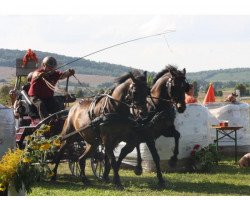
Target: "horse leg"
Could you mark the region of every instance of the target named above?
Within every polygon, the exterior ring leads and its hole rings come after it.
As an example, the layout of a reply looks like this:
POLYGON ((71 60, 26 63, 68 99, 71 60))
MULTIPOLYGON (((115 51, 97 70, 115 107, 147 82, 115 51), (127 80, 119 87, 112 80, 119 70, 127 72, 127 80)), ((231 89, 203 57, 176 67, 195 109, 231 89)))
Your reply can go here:
POLYGON ((174 126, 172 128, 171 126, 171 131, 172 135, 170 136, 174 137, 175 143, 174 152, 173 152, 174 154, 170 159, 168 163, 171 168, 175 168, 177 164, 178 159, 177 157, 179 153, 179 143, 180 133, 176 130, 174 126))
POLYGON ((55 166, 52 171, 53 172, 53 176, 51 177, 51 181, 56 181, 57 177, 57 171, 61 158, 61 157, 63 154, 63 153, 68 145, 66 141, 55 154, 54 160, 55 166))
POLYGON ((84 152, 79 158, 79 164, 81 172, 80 174, 81 178, 82 181, 84 185, 90 185, 90 181, 89 180, 86 176, 85 173, 86 159, 92 154, 93 150, 97 148, 96 145, 92 145, 87 143, 86 146, 86 148, 84 152))
POLYGON ((134 173, 137 175, 141 175, 142 173, 142 161, 140 149, 140 145, 139 142, 136 146, 137 154, 137 165, 135 166, 134 173))
POLYGON ((108 182, 109 182, 109 175, 111 167, 111 166, 108 155, 107 154, 105 149, 105 163, 103 177, 103 181, 108 182))
POLYGON ((158 181, 158 185, 161 187, 165 187, 165 182, 162 176, 161 170, 160 167, 160 158, 158 154, 157 150, 155 146, 155 142, 153 138, 151 140, 147 139, 146 143, 150 151, 156 166, 157 175, 158 181))
POLYGON ((117 161, 117 165, 119 169, 121 164, 121 163, 124 158, 131 152, 132 152, 135 147, 136 147, 137 151, 137 165, 134 170, 134 172, 136 175, 140 175, 142 174, 142 170, 141 163, 142 162, 140 150, 139 145, 141 144, 137 143, 135 146, 134 143, 135 142, 130 141, 132 142, 127 142, 126 144, 121 150, 119 157, 117 161))
POLYGON ((108 143, 110 144, 106 144, 105 147, 106 151, 110 161, 112 168, 114 172, 114 176, 113 181, 116 186, 120 189, 123 189, 123 187, 121 183, 119 173, 118 174, 119 170, 119 169, 117 165, 116 159, 113 151, 113 147, 112 143, 108 143))

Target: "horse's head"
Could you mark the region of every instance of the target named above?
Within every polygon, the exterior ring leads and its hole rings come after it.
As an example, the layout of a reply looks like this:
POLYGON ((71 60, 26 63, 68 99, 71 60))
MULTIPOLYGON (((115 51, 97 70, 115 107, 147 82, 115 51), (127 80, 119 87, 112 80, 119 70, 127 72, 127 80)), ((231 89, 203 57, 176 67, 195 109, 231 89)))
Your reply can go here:
POLYGON ((113 97, 115 95, 119 97, 121 101, 125 101, 128 104, 134 106, 134 108, 139 109, 144 113, 146 114, 147 112, 146 105, 146 101, 148 94, 149 96, 150 91, 149 87, 147 85, 147 76, 145 71, 143 74, 138 71, 135 71, 117 79, 118 85, 119 83, 121 87, 117 86, 113 93, 113 97), (118 94, 119 91, 120 96, 115 94, 118 94))
POLYGON ((164 99, 169 100, 175 104, 178 112, 183 113, 184 112, 186 108, 185 99, 185 94, 189 89, 189 85, 187 81, 185 76, 186 74, 186 70, 184 69, 181 71, 177 70, 176 68, 172 66, 167 66, 169 67, 162 71, 160 74, 160 79, 158 76, 159 81, 154 80, 155 84, 160 84, 163 86, 157 87, 153 87, 154 89, 158 89, 159 91, 159 97, 164 99))
POLYGON ((126 97, 126 101, 130 102, 136 109, 140 109, 141 110, 141 114, 139 115, 144 115, 147 113, 146 102, 147 97, 150 93, 150 90, 148 86, 147 85, 147 73, 145 72, 142 74, 137 72, 135 75, 132 73, 130 73, 131 78, 132 82, 130 85, 127 96, 126 97))
POLYGON ((185 67, 182 72, 180 70, 178 74, 174 75, 171 76, 173 77, 168 78, 166 84, 168 92, 168 94, 170 98, 176 105, 177 110, 179 113, 183 113, 184 112, 186 108, 185 99, 185 94, 189 89, 189 85, 187 81, 185 76, 186 72, 185 67))

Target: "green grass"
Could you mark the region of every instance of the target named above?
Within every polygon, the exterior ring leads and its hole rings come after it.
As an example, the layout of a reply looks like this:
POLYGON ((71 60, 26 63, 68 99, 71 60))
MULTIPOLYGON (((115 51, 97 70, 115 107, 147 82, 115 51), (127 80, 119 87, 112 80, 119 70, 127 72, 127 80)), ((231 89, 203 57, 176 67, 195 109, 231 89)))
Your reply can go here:
POLYGON ((116 189, 112 183, 107 184, 97 180, 93 175, 89 166, 87 169, 87 174, 91 181, 92 185, 87 187, 84 187, 79 178, 72 176, 69 171, 66 163, 60 165, 57 183, 55 183, 48 181, 41 181, 36 184, 29 195, 72 196, 140 196, 198 196, 202 195, 209 196, 231 195, 229 196, 242 195, 250 195, 249 185, 250 187, 250 169, 241 169, 233 162, 233 158, 225 159, 219 163, 219 165, 214 168, 213 172, 208 174, 202 173, 164 173, 163 175, 167 183, 167 187, 164 189, 158 189, 156 175, 155 173, 148 173, 144 172, 142 176, 138 176, 134 175, 133 171, 125 169, 120 170, 121 180, 125 188, 125 189, 121 191, 116 189))

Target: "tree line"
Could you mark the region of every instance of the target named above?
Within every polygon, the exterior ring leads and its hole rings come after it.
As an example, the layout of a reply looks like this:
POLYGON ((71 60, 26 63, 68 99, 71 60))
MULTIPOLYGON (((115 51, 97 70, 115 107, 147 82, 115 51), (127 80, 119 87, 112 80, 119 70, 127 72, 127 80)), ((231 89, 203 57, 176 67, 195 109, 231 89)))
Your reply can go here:
MULTIPOLYGON (((122 75, 132 70, 133 70, 133 68, 124 66, 122 65, 112 64, 104 62, 99 62, 91 61, 87 59, 81 59, 71 64, 66 67, 61 68, 65 69, 70 67, 75 69, 76 73, 81 74, 109 76, 117 77, 122 75)), ((23 58, 26 52, 25 50, 18 50, 0 49, 0 66, 9 67, 15 67, 16 63, 15 63, 17 58, 23 58)), ((42 59, 48 55, 50 55, 56 58, 59 64, 59 66, 70 62, 79 58, 75 57, 72 57, 45 52, 37 51, 33 50, 37 55, 37 56, 40 61, 40 63, 42 59)))

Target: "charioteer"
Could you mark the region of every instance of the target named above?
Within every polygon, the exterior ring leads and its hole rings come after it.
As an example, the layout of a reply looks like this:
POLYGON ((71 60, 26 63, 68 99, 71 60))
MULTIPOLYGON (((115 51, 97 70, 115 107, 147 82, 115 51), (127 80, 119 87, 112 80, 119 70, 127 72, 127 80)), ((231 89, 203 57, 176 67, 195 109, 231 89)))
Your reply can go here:
POLYGON ((61 109, 60 108, 54 97, 54 90, 52 90, 51 86, 54 87, 58 81, 58 80, 67 78, 75 74, 75 73, 74 69, 69 69, 65 71, 62 71, 56 70, 57 64, 57 62, 55 58, 50 56, 48 56, 43 59, 41 67, 35 71, 34 72, 30 83, 30 87, 28 93, 30 97, 31 102, 35 105, 38 111, 40 118, 43 119, 50 115, 49 114, 57 112, 61 109))

